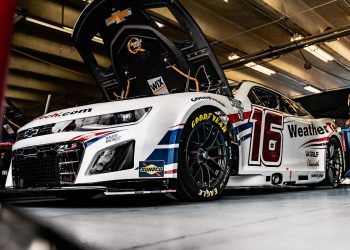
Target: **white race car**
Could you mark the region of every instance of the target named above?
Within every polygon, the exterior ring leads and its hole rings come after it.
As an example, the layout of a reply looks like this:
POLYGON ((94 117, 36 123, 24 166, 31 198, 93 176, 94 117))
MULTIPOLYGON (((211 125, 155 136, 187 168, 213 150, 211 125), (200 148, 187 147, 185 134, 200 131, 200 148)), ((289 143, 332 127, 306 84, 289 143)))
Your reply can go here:
POLYGON ((344 168, 341 140, 331 119, 314 119, 296 103, 275 92, 253 83, 245 82, 233 94, 216 58, 203 34, 195 22, 178 1, 164 0, 153 1, 141 0, 118 1, 112 0, 92 1, 82 13, 76 24, 73 36, 76 47, 98 83, 108 102, 52 112, 39 117, 20 129, 18 133, 18 140, 14 146, 11 166, 6 184, 8 188, 31 190, 49 190, 64 197, 74 190, 82 191, 87 190, 101 191, 107 195, 116 194, 172 193, 180 199, 195 200, 206 200, 218 198, 226 186, 253 186, 298 184, 309 185, 323 182, 334 186, 338 184, 344 168), (111 65, 101 66, 95 56, 91 40, 103 40, 111 61, 111 65), (172 15, 165 28, 158 27, 159 13, 172 15), (172 33, 182 39, 174 40, 172 33))

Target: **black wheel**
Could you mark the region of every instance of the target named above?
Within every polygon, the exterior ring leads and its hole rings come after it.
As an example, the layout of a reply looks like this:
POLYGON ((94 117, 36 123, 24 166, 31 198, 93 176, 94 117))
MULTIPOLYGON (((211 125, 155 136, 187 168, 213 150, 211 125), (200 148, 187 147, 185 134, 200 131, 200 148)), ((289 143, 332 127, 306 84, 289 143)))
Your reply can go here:
POLYGON ((340 182, 342 177, 344 166, 342 151, 340 144, 335 138, 331 138, 328 143, 327 147, 326 156, 326 177, 324 183, 325 185, 329 185, 333 187, 336 187, 340 182))
POLYGON ((191 116, 184 128, 180 144, 178 181, 176 197, 183 200, 202 201, 215 199, 219 197, 223 191, 227 183, 230 174, 232 163, 232 152, 230 142, 226 125, 222 121, 214 112, 206 111, 198 111, 191 116))

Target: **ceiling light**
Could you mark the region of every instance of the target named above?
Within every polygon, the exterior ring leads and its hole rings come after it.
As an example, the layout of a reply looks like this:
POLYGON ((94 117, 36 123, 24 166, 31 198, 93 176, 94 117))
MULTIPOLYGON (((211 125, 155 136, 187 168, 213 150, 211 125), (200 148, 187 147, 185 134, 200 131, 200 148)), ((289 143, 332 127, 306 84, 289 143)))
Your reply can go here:
MULTIPOLYGON (((274 74, 276 74, 276 72, 263 66, 257 64, 253 62, 251 62, 244 65, 245 66, 255 70, 270 76, 274 74)), ((228 59, 229 60, 231 61, 236 59, 240 58, 240 56, 233 52, 229 54, 228 59)))
POLYGON ((224 2, 228 3, 228 0, 223 0, 224 2))
POLYGON ((305 87, 304 85, 304 89, 312 93, 319 94, 317 93, 322 93, 322 91, 321 90, 310 85, 306 85, 305 87))
POLYGON ((241 56, 239 56, 235 53, 233 52, 228 55, 228 60, 232 61, 233 60, 237 59, 241 56))
POLYGON ((263 66, 257 64, 253 62, 252 62, 245 64, 245 66, 253 69, 260 72, 270 76, 274 74, 276 74, 276 72, 263 66))
POLYGON ((155 21, 155 22, 159 28, 163 28, 165 25, 164 24, 157 21, 155 21))
MULTIPOLYGON (((320 48, 316 45, 312 45, 302 48, 315 56, 321 60, 325 62, 333 61, 334 59, 334 57, 327 53, 327 52, 320 48)), ((304 37, 301 35, 296 33, 296 35, 295 33, 291 39, 292 43, 294 41, 298 41, 303 39, 304 37)))
MULTIPOLYGON (((59 31, 72 35, 73 33, 73 29, 65 26, 62 26, 62 27, 50 24, 36 19, 28 17, 26 17, 26 21, 40 25, 51 29, 59 31)), ((100 38, 95 36, 92 40, 99 43, 103 44, 103 40, 100 38)))
POLYGON ((334 59, 334 57, 333 57, 329 54, 315 45, 311 45, 311 46, 304 47, 304 51, 305 50, 309 52, 320 59, 321 60, 325 62, 333 61, 334 59))

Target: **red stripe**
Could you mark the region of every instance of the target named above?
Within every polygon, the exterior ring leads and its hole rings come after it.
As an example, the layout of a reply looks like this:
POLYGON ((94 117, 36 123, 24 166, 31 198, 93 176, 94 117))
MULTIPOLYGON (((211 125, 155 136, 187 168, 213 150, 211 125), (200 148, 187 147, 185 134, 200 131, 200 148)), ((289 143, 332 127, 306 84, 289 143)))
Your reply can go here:
POLYGON ((315 142, 327 141, 331 138, 329 137, 322 137, 324 138, 313 139, 303 144, 301 147, 305 146, 307 144, 315 142))
POLYGON ((15 142, 1 142, 0 144, 0 148, 3 149, 12 149, 12 145, 13 146, 15 142))
MULTIPOLYGON (((342 133, 342 137, 343 151, 346 152, 347 150, 347 146, 346 142, 345 135, 346 134, 342 133)), ((350 94, 349 97, 350 99, 350 94)))
MULTIPOLYGON (((228 115, 230 122, 234 123, 240 121, 240 119, 238 113, 234 114, 232 114, 228 115)), ((244 120, 249 118, 251 113, 249 110, 248 112, 244 112, 243 114, 244 120)))
POLYGON ((180 126, 184 126, 186 124, 184 123, 180 124, 178 124, 171 127, 169 128, 172 128, 180 126))
POLYGON ((77 136, 71 139, 71 141, 77 140, 82 141, 83 141, 83 142, 92 138, 93 137, 101 135, 107 133, 112 132, 110 131, 105 131, 101 132, 89 133, 86 134, 77 136))
POLYGON ((171 170, 165 171, 165 174, 173 174, 177 173, 177 169, 173 169, 175 170, 171 170))

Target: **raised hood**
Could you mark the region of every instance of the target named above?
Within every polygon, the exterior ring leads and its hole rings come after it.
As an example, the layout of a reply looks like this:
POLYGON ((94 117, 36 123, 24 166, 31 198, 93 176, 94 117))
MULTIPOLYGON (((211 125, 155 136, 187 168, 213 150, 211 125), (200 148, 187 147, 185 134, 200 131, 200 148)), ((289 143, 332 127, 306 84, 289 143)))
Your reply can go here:
POLYGON ((217 59, 204 35, 196 23, 179 2, 175 0, 95 0, 84 9, 75 25, 73 36, 75 46, 93 75, 107 100, 115 100, 193 91, 199 91, 217 93, 231 96, 226 79, 217 59), (102 42, 106 55, 110 60, 110 65, 103 65, 98 61, 93 49, 99 46, 95 41, 102 42), (166 24, 162 27, 159 26, 159 22, 166 24))

